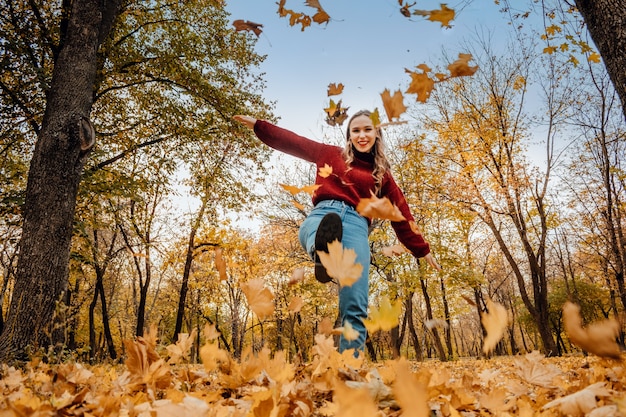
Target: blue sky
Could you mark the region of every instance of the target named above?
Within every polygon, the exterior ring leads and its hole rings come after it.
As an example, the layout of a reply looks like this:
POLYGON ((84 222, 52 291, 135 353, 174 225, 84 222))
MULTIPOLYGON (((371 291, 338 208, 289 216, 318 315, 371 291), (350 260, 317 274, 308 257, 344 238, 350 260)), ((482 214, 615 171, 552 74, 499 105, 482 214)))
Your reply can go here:
MULTIPOLYGON (((263 24, 263 31, 257 43, 256 51, 268 56, 260 69, 267 83, 264 97, 276 104, 275 113, 280 119, 278 124, 310 138, 323 141, 325 110, 329 103, 327 88, 330 83, 343 83, 345 87, 343 95, 332 97, 335 101, 342 99, 342 105, 351 107, 349 113, 365 108, 372 110, 377 107, 383 112, 380 95, 387 87, 392 93, 399 88, 404 93, 411 79, 404 69, 413 69, 424 62, 434 68, 439 63, 444 48, 447 55, 455 57, 461 52, 460 43, 478 30, 507 31, 505 18, 492 0, 473 0, 468 7, 460 3, 447 3, 458 12, 450 29, 442 28, 440 22, 431 22, 418 15, 408 19, 400 14, 398 0, 320 0, 321 5, 332 18, 328 24, 319 25, 314 23, 302 32, 299 26, 290 27, 287 19, 277 16, 277 0, 229 0, 226 8, 231 14, 231 20, 241 19, 263 24)), ((306 6, 304 0, 286 0, 285 8, 313 14, 314 9, 306 6)), ((440 2, 418 0, 419 8, 429 10, 440 8, 440 2)), ((406 96, 405 105, 414 100, 414 96, 406 96)))

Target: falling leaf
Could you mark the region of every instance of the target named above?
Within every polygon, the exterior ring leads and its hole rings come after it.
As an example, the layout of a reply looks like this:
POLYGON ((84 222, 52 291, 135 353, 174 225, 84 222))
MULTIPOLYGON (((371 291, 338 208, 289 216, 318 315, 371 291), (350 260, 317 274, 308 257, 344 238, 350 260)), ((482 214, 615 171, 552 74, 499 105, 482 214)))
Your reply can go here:
POLYGON ((359 332, 353 328, 352 324, 348 321, 346 319, 343 326, 334 330, 338 330, 345 340, 350 341, 356 340, 359 336, 359 332))
POLYGON ((472 58, 471 54, 464 53, 460 53, 458 59, 453 63, 448 65, 448 69, 450 73, 450 77, 470 76, 474 74, 477 70, 478 66, 469 67, 468 63, 472 58))
POLYGON ((617 359, 621 359, 621 351, 616 339, 619 335, 620 331, 620 323, 613 319, 608 319, 590 324, 583 328, 580 313, 580 306, 568 301, 563 305, 563 318, 565 330, 571 342, 582 349, 590 353, 603 357, 617 359))
POLYGON ((298 187, 284 184, 279 184, 280 186, 294 196, 302 192, 312 195, 317 189, 321 187, 321 184, 314 184, 302 187, 298 187))
POLYGON ((406 92, 410 94, 417 94, 417 101, 425 103, 428 99, 434 87, 435 82, 429 77, 427 73, 420 73, 405 69, 405 72, 409 73, 411 77, 411 82, 406 92))
POLYGON ((543 406, 541 410, 546 410, 557 406, 562 415, 570 416, 583 416, 592 411, 597 405, 597 397, 608 397, 614 394, 605 387, 605 382, 597 382, 575 393, 551 401, 543 406))
POLYGON ((370 115, 370 119, 375 127, 379 127, 381 124, 380 119, 380 115, 377 107, 370 115))
POLYGON ((290 301, 290 302, 287 308, 289 312, 294 313, 298 313, 302 308, 304 304, 304 300, 299 296, 294 296, 290 301))
POLYGON ((222 248, 216 248, 215 251, 215 256, 214 263, 219 275, 220 281, 227 281, 226 263, 223 258, 223 252, 222 248))
POLYGON ((488 312, 481 312, 481 321, 487 334, 484 340, 483 351, 486 355, 491 352, 502 338, 508 326, 509 320, 508 313, 504 306, 489 299, 486 302, 488 312))
POLYGON ((215 324, 207 324, 204 329, 203 333, 206 339, 210 341, 215 340, 219 337, 221 333, 217 330, 215 324))
POLYGON ((333 324, 332 320, 328 317, 324 317, 318 326, 318 334, 322 334, 327 336, 331 334, 333 330, 333 324))
POLYGON ((381 95, 384 107, 388 120, 391 121, 396 118, 399 119, 402 114, 406 111, 407 107, 403 103, 403 96, 400 90, 398 90, 391 96, 389 89, 385 89, 381 95))
POLYGON ((388 297, 383 297, 380 302, 378 309, 372 308, 368 319, 363 319, 363 322, 369 333, 373 333, 379 330, 387 331, 397 326, 399 322, 399 318, 402 312, 402 304, 401 300, 397 300, 395 303, 391 303, 388 297))
POLYGON ((251 310, 262 320, 273 314, 275 307, 273 302, 274 296, 268 288, 265 288, 265 281, 261 278, 255 278, 245 283, 241 284, 241 288, 245 295, 251 310))
POLYGON ((381 251, 384 255, 388 257, 392 257, 400 255, 404 253, 408 253, 408 250, 404 246, 399 244, 395 244, 395 245, 384 247, 381 251))
POLYGON ((327 94, 329 96, 338 95, 342 94, 344 87, 345 86, 341 83, 337 84, 336 83, 332 83, 328 85, 327 94))
POLYGON ((423 10, 414 10, 412 14, 428 17, 428 20, 435 22, 436 21, 440 22, 442 27, 451 28, 449 22, 454 19, 455 15, 454 9, 448 8, 446 4, 440 4, 440 10, 429 10, 431 11, 423 10))
POLYGON ((254 33, 258 37, 262 33, 262 29, 263 25, 261 24, 249 21, 245 21, 240 19, 233 21, 233 25, 237 31, 250 31, 254 33))
POLYGON ((325 178, 329 177, 332 173, 333 172, 332 167, 327 164, 325 164, 323 168, 322 166, 319 170, 318 175, 323 178, 325 178))
POLYGON ((220 363, 229 363, 229 356, 227 351, 220 349, 218 343, 214 342, 207 342, 200 350, 200 357, 204 367, 207 372, 210 372, 215 370, 219 367, 220 363))
POLYGON ((330 17, 322 7, 319 2, 319 0, 305 0, 305 4, 317 10, 317 13, 312 17, 313 21, 319 24, 323 23, 327 23, 330 19, 330 17))
POLYGON ((337 411, 334 415, 337 417, 352 417, 356 416, 361 417, 378 417, 380 416, 377 405, 373 401, 367 388, 352 389, 348 387, 342 382, 337 382, 333 395, 333 402, 338 406, 337 411))
POLYGON ((302 268, 295 268, 292 272, 291 278, 290 279, 288 283, 289 286, 294 285, 299 283, 303 281, 304 279, 304 269, 302 268))
POLYGON ((305 211, 306 207, 302 204, 299 202, 295 200, 291 200, 292 203, 298 210, 305 211))
POLYGON ((329 276, 336 279, 341 287, 350 286, 360 278, 364 267, 359 263, 355 263, 357 255, 354 249, 344 249, 340 241, 336 240, 328 244, 328 253, 321 251, 316 251, 329 276))
POLYGON ((360 200, 356 208, 357 212, 363 216, 372 219, 378 219, 394 221, 401 221, 406 220, 397 206, 393 205, 387 197, 379 198, 371 191, 371 198, 364 198, 360 200))
POLYGON ((402 411, 401 417, 430 417, 431 411, 428 402, 427 388, 421 385, 413 372, 411 372, 408 361, 402 357, 395 365, 396 378, 393 384, 393 392, 402 411))
POLYGON ((347 112, 349 108, 345 108, 341 107, 342 102, 340 99, 337 104, 331 99, 328 107, 324 109, 327 115, 326 119, 326 123, 331 126, 342 125, 348 117, 347 112))
POLYGON ((176 344, 167 345, 166 349, 170 357, 168 361, 169 364, 177 364, 183 359, 187 358, 195 340, 197 333, 196 329, 194 329, 191 334, 185 333, 178 333, 178 339, 176 344))

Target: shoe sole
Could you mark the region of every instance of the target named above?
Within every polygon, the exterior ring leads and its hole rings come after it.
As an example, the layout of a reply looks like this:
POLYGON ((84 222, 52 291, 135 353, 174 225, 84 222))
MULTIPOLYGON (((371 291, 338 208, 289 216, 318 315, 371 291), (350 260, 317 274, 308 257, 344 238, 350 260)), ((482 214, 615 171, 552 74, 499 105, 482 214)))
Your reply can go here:
POLYGON ((336 240, 341 241, 342 237, 342 225, 340 216, 335 213, 329 213, 323 217, 318 227, 315 238, 315 278, 322 283, 327 283, 333 280, 329 275, 321 262, 317 253, 317 251, 322 251, 328 253, 328 244, 336 240))

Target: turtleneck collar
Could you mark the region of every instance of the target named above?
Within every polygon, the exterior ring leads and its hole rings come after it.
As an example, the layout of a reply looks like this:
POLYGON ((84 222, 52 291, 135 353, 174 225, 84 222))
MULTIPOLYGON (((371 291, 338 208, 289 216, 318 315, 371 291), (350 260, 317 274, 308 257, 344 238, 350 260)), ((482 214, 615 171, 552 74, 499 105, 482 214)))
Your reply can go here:
POLYGON ((373 153, 371 152, 361 152, 357 150, 354 146, 352 146, 352 150, 356 160, 357 159, 368 163, 374 163, 375 157, 373 153))

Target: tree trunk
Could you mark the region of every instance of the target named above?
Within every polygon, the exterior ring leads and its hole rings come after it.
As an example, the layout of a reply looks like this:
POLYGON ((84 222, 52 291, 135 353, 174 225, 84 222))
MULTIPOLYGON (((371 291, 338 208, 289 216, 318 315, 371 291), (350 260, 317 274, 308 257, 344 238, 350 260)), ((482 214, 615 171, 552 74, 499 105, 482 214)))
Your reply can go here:
POLYGON ((23 356, 27 346, 37 347, 46 332, 54 312, 55 304, 61 297, 67 286, 70 245, 77 192, 86 157, 95 140, 93 128, 88 119, 94 100, 93 94, 96 76, 100 63, 97 56, 98 47, 108 35, 120 8, 120 0, 85 0, 72 2, 66 33, 61 33, 61 48, 55 64, 42 125, 30 164, 23 213, 24 217, 15 285, 5 327, 0 337, 0 361, 23 356))
POLYGON ((626 118, 626 70, 626 55, 623 51, 626 51, 626 5, 623 0, 575 0, 576 5, 584 19, 590 34, 603 59, 609 75, 621 100, 623 112, 626 118))
MULTIPOLYGON (((433 327, 431 331, 433 337, 433 341, 437 350, 439 357, 441 361, 447 361, 447 357, 440 338, 439 333, 436 327, 433 327)), ((427 289, 426 281, 424 279, 420 279, 421 288, 426 306, 427 312, 427 319, 432 320, 433 318, 432 309, 429 295, 427 289)))
POLYGON ((423 361, 423 354, 421 344, 415 328, 413 317, 413 298, 414 292, 412 292, 406 301, 406 306, 408 317, 408 326, 411 337, 415 351, 415 356, 417 361, 423 361))

